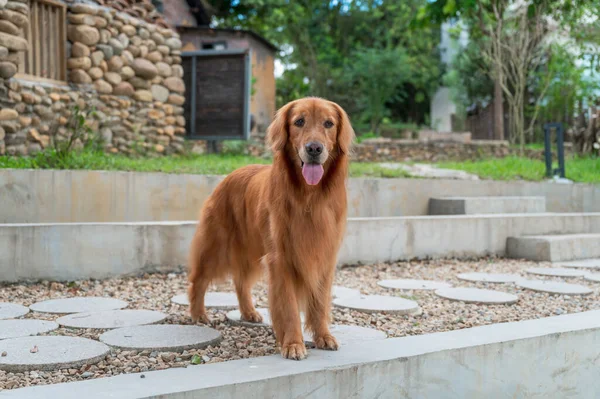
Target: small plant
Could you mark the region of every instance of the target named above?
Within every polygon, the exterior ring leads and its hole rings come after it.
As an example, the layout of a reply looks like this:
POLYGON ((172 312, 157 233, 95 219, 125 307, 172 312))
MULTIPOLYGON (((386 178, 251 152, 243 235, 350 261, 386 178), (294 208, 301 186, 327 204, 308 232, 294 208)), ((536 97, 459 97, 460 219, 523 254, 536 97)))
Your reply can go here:
POLYGON ((81 110, 78 106, 74 106, 65 126, 62 128, 55 123, 50 138, 50 147, 36 156, 35 161, 38 167, 64 169, 70 168, 70 164, 78 150, 85 152, 102 152, 102 138, 94 132, 88 122, 88 120, 96 115, 94 110, 85 111, 81 110))

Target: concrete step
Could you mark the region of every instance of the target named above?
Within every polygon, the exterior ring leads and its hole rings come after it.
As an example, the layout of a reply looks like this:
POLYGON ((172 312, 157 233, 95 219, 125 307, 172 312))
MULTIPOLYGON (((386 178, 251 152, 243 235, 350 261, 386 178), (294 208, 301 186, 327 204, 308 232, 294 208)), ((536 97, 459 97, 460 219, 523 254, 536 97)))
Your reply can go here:
POLYGON ((522 258, 530 260, 558 262, 582 259, 596 258, 600 257, 600 234, 595 233, 593 234, 576 234, 554 235, 546 235, 511 237, 507 237, 507 256, 514 258, 522 258))
POLYGON ((450 197, 430 198, 429 205, 429 215, 435 215, 493 214, 518 213, 541 213, 546 212, 546 199, 542 196, 483 196, 479 197, 450 197))

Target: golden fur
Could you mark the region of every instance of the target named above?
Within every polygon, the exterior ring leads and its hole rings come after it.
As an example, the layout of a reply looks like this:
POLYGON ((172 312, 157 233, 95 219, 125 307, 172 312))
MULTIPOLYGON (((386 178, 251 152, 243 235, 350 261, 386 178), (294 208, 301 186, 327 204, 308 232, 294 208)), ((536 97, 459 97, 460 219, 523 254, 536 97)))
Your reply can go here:
POLYGON ((337 255, 345 230, 347 210, 346 184, 350 148, 354 135, 348 116, 338 104, 317 98, 303 98, 289 103, 280 109, 268 130, 267 137, 274 153, 273 165, 252 165, 238 169, 225 178, 206 201, 201 212, 200 221, 191 245, 189 260, 189 288, 190 312, 193 319, 208 323, 204 302, 205 293, 211 281, 232 277, 235 286, 243 319, 254 323, 262 320, 253 305, 251 290, 266 265, 269 276, 269 306, 275 335, 283 357, 300 360, 307 354, 301 329, 300 312, 305 312, 307 329, 312 332, 316 346, 322 349, 337 350, 338 344, 329 329, 331 293, 337 255), (316 184, 311 186, 303 178, 302 170, 306 145, 311 142, 322 142, 324 158, 322 179, 316 184), (303 119, 303 126, 297 126, 299 117, 303 119))

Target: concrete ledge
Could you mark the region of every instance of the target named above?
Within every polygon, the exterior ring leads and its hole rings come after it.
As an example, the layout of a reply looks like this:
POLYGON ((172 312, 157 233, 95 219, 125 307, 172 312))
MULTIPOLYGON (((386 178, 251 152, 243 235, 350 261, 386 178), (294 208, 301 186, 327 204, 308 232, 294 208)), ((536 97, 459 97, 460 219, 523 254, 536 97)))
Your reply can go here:
MULTIPOLYGON (((188 248, 196 226, 196 222, 178 222, 138 223, 31 224, 0 224, 0 281, 13 281, 46 279, 55 280, 70 280, 107 277, 145 271, 174 270, 186 264, 188 248)), ((507 237, 548 234, 600 233, 600 213, 580 214, 523 214, 466 216, 374 218, 350 218, 345 238, 338 257, 341 264, 371 263, 404 259, 432 257, 477 257, 494 254, 505 256, 507 237)))
POLYGON ((545 197, 535 196, 512 197, 506 196, 486 196, 482 197, 457 197, 431 198, 429 202, 429 215, 456 215, 491 214, 524 213, 541 213, 546 212, 546 206, 545 197))
MULTIPOLYGON (((203 203, 223 177, 202 175, 97 171, 7 170, 2 170, 0 177, 0 223, 62 223, 107 222, 164 221, 196 220, 203 203)), ((600 212, 600 185, 541 183, 518 181, 507 182, 493 181, 469 181, 434 179, 390 179, 352 178, 348 183, 349 217, 378 217, 427 215, 429 198, 454 196, 542 196, 546 198, 547 210, 551 212, 600 212)))
POLYGON ((390 339, 343 347, 337 352, 310 350, 308 360, 294 362, 275 356, 143 373, 145 377, 135 374, 71 383, 26 388, 0 393, 1 398, 123 399, 146 398, 183 399, 200 397, 223 398, 447 398, 495 398, 500 397, 523 398, 594 398, 600 390, 600 380, 596 377, 600 364, 600 310, 529 321, 500 324, 427 335, 390 339))
POLYGON ((557 262, 581 259, 595 258, 600 257, 600 234, 565 234, 563 235, 529 236, 517 237, 509 237, 507 241, 507 255, 514 258, 521 258, 538 261, 544 261, 557 262))

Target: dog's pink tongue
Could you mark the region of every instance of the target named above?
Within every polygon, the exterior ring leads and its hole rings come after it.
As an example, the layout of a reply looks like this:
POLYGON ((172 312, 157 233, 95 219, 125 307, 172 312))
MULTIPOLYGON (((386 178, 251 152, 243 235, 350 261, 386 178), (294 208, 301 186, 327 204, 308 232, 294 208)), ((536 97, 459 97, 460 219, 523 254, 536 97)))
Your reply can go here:
POLYGON ((306 183, 310 185, 314 185, 318 184, 324 174, 324 170, 322 165, 318 164, 311 164, 305 163, 302 168, 302 174, 305 179, 306 183))

